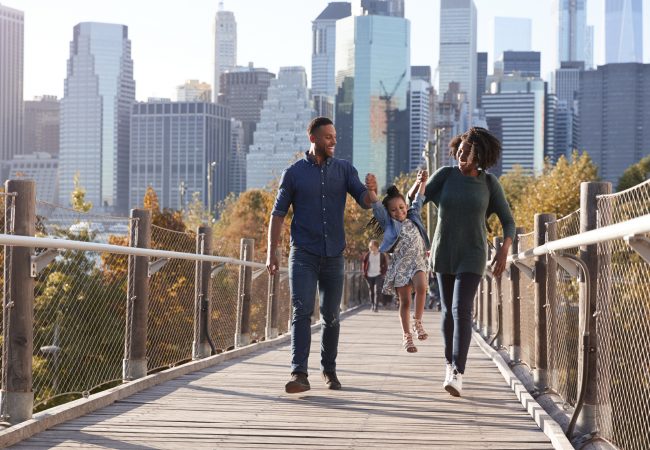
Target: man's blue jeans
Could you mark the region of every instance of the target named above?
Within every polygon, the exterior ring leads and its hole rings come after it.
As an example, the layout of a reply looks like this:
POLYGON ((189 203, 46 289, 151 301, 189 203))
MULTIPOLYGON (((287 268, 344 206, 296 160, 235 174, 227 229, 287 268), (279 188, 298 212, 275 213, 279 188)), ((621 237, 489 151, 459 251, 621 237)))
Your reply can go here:
POLYGON ((329 372, 335 371, 340 326, 339 321, 339 315, 344 279, 344 260, 342 255, 334 257, 322 257, 308 252, 303 249, 292 246, 289 257, 289 277, 292 305, 291 335, 292 357, 291 363, 292 373, 297 372, 308 373, 308 359, 310 351, 311 337, 311 319, 314 309, 317 287, 319 292, 319 298, 321 322, 321 370, 329 372))

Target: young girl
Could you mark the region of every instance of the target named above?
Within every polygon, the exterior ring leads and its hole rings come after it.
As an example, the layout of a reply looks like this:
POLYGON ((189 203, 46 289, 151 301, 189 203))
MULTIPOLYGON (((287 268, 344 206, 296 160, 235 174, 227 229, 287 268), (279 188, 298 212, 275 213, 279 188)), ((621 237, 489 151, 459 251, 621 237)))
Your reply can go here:
POLYGON ((399 311, 403 334, 403 347, 410 353, 416 352, 417 348, 414 344, 410 324, 410 307, 412 286, 415 288, 415 307, 413 329, 419 340, 425 340, 428 336, 422 325, 422 317, 424 309, 427 284, 427 270, 426 251, 429 246, 429 240, 420 217, 420 212, 424 199, 423 194, 427 176, 427 171, 419 171, 416 182, 410 191, 418 190, 413 205, 407 209, 406 199, 394 185, 390 187, 385 198, 380 202, 375 192, 368 188, 368 198, 372 203, 374 217, 369 224, 378 236, 383 230, 383 240, 379 252, 393 252, 384 281, 383 293, 391 295, 397 293, 399 300, 399 311))

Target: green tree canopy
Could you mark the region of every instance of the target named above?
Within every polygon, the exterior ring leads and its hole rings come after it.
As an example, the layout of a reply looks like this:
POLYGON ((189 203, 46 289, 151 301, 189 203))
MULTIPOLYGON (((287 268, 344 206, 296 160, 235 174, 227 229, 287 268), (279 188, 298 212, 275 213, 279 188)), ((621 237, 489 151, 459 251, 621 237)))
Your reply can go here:
POLYGON ((617 190, 619 192, 627 189, 643 182, 650 178, 650 155, 643 158, 638 162, 628 167, 618 181, 617 190))

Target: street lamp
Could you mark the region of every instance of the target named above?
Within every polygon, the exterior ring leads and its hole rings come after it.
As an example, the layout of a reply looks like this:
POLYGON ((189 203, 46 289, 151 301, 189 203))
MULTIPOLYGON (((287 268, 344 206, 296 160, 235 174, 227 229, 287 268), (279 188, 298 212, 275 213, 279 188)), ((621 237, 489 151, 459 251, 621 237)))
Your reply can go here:
POLYGON ((211 220, 212 218, 212 173, 217 164, 217 163, 213 161, 209 163, 208 168, 207 178, 208 188, 207 201, 208 199, 208 213, 210 217, 211 220))

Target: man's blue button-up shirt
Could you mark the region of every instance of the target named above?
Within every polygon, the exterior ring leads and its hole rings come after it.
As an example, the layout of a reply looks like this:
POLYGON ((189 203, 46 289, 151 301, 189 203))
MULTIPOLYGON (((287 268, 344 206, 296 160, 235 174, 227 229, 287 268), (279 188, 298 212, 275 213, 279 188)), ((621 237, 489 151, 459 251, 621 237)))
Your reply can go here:
POLYGON ((315 158, 306 152, 305 157, 295 162, 283 172, 273 210, 271 215, 284 217, 293 204, 293 219, 291 225, 291 245, 296 246, 316 255, 332 257, 340 255, 346 246, 344 228, 344 214, 346 198, 348 193, 364 208, 368 209, 364 201, 366 188, 359 179, 357 170, 347 161, 329 157, 322 165, 317 164, 315 158))

